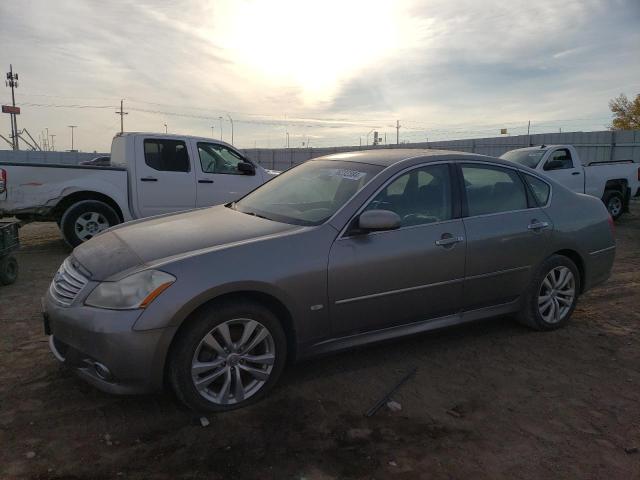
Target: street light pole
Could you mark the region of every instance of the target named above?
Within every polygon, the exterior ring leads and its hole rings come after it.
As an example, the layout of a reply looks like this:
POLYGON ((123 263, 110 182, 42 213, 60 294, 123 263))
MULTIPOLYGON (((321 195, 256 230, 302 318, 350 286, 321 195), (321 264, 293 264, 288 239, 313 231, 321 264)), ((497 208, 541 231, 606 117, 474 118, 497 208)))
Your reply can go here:
POLYGON ((168 132, 168 128, 166 123, 164 123, 165 130, 165 134, 169 133, 168 132))
POLYGON ((231 126, 231 144, 234 145, 234 127, 233 120, 229 114, 227 114, 227 116, 229 119, 231 126))
POLYGON ((68 125, 68 126, 71 130, 71 151, 74 151, 74 129, 78 127, 75 125, 68 125))
POLYGON ((214 125, 213 125, 209 128, 211 128, 211 138, 215 137, 214 136, 214 125))
POLYGON ((221 116, 217 117, 221 120, 220 125, 220 139, 222 142, 223 138, 222 125, 223 117, 221 116))

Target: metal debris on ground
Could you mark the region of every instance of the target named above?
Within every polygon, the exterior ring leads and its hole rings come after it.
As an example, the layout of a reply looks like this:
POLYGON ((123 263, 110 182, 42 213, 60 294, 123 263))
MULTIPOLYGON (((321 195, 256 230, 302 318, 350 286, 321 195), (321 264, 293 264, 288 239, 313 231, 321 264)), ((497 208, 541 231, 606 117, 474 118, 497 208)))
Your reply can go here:
POLYGON ((386 405, 389 410, 393 412, 398 412, 402 410, 402 406, 399 402, 391 400, 392 401, 387 402, 387 404, 386 405))
POLYGON ((389 391, 370 409, 365 413, 365 417, 371 417, 377 413, 377 411, 389 401, 394 393, 408 380, 416 373, 418 367, 413 367, 405 376, 401 378, 399 382, 395 384, 393 388, 389 391))

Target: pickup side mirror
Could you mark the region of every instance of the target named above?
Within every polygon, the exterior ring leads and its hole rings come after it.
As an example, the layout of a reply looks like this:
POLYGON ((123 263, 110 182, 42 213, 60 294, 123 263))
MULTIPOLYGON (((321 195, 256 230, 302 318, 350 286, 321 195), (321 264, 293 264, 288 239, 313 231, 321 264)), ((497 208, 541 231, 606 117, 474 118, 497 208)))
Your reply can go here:
POLYGON ((368 232, 393 230, 399 228, 401 225, 401 219, 398 214, 389 210, 369 210, 364 212, 359 216, 357 226, 363 233, 368 232))
POLYGON ((255 166, 252 164, 248 162, 239 162, 237 166, 238 171, 245 175, 255 175, 255 166))
POLYGON ((544 166, 544 171, 556 170, 565 168, 564 167, 564 163, 560 160, 555 159, 547 162, 544 166))

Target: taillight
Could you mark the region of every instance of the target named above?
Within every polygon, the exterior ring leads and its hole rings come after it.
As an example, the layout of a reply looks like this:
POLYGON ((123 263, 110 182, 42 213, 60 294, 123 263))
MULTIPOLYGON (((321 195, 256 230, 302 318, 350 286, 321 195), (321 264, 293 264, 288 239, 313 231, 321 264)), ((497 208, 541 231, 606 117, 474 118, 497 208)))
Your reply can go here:
POLYGON ((6 190, 6 183, 7 177, 6 172, 4 169, 0 169, 0 193, 4 193, 6 190))

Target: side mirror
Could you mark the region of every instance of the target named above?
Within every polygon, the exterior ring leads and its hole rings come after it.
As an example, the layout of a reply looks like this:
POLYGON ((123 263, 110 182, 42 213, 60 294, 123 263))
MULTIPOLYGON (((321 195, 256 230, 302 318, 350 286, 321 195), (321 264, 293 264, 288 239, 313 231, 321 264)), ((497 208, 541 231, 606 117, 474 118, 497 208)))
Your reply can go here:
POLYGON ((563 168, 564 164, 561 160, 555 160, 555 159, 547 162, 544 166, 544 170, 547 171, 561 169, 563 168))
POLYGON ((239 162, 237 166, 238 171, 246 175, 255 175, 255 166, 252 164, 248 162, 239 162))
POLYGON ((401 226, 401 218, 394 212, 387 210, 369 210, 364 212, 359 216, 357 225, 359 229, 366 232, 394 230, 401 226))

